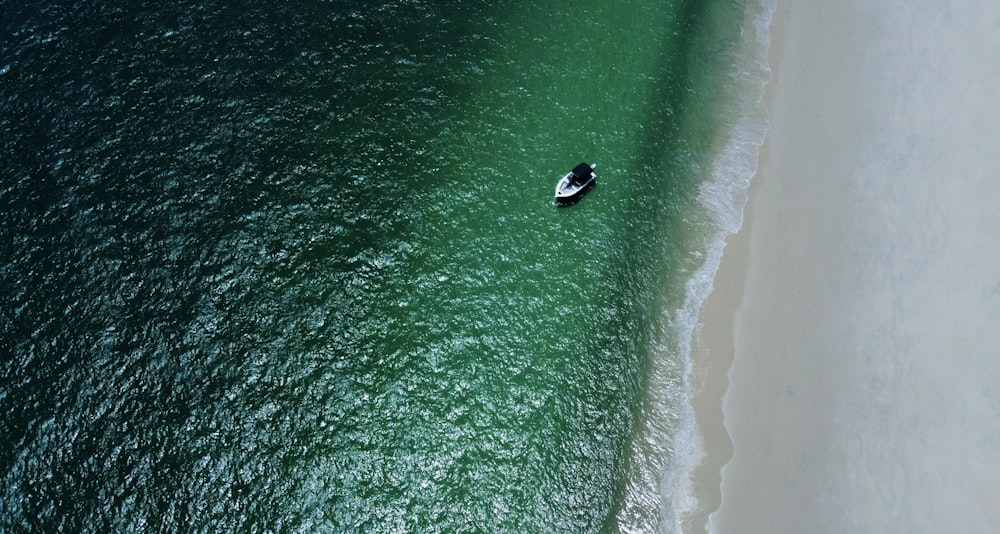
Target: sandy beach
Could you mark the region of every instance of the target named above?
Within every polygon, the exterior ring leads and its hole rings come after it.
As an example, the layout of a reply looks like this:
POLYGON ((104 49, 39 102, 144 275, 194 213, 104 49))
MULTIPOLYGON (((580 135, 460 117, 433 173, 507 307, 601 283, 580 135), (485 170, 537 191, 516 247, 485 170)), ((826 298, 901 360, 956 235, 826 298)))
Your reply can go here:
POLYGON ((729 240, 713 291, 703 311, 697 351, 705 359, 703 383, 694 402, 706 457, 694 477, 702 513, 686 523, 696 532, 706 523, 712 533, 917 532, 1000 532, 1000 507, 993 505, 1000 486, 1000 308, 1000 88, 1000 4, 988 0, 887 2, 780 0, 772 24, 771 79, 765 98, 771 123, 741 232, 729 240))

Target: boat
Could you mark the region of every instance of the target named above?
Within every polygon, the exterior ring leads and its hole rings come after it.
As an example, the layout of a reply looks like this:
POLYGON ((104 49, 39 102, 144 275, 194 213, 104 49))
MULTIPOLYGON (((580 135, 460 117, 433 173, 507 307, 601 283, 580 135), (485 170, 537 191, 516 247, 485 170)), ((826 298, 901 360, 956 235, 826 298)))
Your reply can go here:
POLYGON ((555 189, 555 197, 558 202, 570 202, 578 199, 591 187, 596 183, 597 174, 593 171, 597 166, 585 163, 580 163, 573 170, 562 177, 558 182, 555 189))

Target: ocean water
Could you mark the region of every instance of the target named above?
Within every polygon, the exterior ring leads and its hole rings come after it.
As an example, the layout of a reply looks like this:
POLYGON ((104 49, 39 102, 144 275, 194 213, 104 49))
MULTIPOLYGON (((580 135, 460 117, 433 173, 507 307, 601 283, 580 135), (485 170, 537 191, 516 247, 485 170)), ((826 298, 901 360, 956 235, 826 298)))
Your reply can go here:
POLYGON ((218 0, 158 5, 126 2, 9 2, 0 7, 0 217, 0 436, 0 531, 495 532, 674 532, 693 505, 685 474, 698 457, 689 397, 690 340, 726 235, 740 227, 743 200, 766 124, 758 111, 770 10, 765 4, 733 1, 327 1, 244 4, 218 0), (579 202, 560 208, 552 199, 556 179, 580 161, 596 163, 600 183, 579 202))

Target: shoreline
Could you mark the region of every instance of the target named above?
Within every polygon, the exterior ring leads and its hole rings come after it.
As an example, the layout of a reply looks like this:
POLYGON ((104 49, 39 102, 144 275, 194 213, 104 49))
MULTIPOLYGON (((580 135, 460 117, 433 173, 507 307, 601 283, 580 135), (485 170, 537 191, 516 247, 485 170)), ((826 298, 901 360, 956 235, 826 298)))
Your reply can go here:
POLYGON ((779 0, 771 23, 770 79, 762 102, 770 122, 739 233, 729 237, 697 330, 692 401, 704 459, 691 476, 699 507, 685 519, 685 532, 882 532, 993 531, 1000 528, 1000 512, 990 505, 1000 467, 994 444, 1000 441, 1000 363, 990 356, 1000 351, 1000 274, 1000 242, 992 234, 1000 225, 1000 185, 994 177, 1000 158, 989 141, 1000 138, 1000 108, 994 105, 1000 71, 981 62, 981 53, 1000 48, 1000 6, 977 0, 958 6, 941 6, 929 0, 905 6, 821 4, 805 0, 779 0))
MULTIPOLYGON (((695 433, 701 455, 700 461, 690 474, 696 505, 683 519, 684 533, 701 534, 707 532, 709 516, 721 506, 722 469, 733 456, 733 445, 724 423, 723 398, 729 387, 728 372, 734 360, 735 348, 734 330, 737 311, 742 304, 750 256, 749 237, 753 223, 753 208, 760 184, 760 170, 767 162, 769 151, 768 133, 759 149, 756 169, 747 189, 740 230, 726 237, 722 257, 713 281, 713 287, 703 304, 692 344, 693 362, 691 404, 695 415, 696 427, 695 433)), ((771 14, 769 29, 770 46, 766 54, 770 76, 764 85, 760 103, 765 119, 770 122, 778 52, 784 47, 787 4, 778 0, 771 14)))

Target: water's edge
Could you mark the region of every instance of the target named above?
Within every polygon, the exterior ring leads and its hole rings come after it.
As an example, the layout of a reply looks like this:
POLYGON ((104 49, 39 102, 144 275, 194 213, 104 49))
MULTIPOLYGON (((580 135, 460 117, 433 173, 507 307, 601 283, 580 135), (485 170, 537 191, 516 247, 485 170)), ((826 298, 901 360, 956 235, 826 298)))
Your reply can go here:
POLYGON ((662 527, 662 532, 703 532, 711 511, 695 492, 695 472, 705 456, 704 445, 697 433, 697 424, 691 400, 693 371, 705 367, 697 358, 711 355, 693 353, 693 343, 698 330, 703 305, 714 288, 713 281, 721 263, 727 239, 741 230, 749 186, 757 173, 759 154, 769 127, 764 101, 764 90, 772 74, 767 60, 771 45, 770 26, 778 0, 761 0, 746 4, 744 25, 738 49, 734 54, 728 85, 718 109, 725 111, 715 150, 710 155, 710 180, 702 184, 699 193, 699 201, 709 218, 704 261, 687 282, 684 301, 681 307, 668 312, 666 319, 678 332, 680 351, 685 361, 684 388, 688 393, 677 441, 682 446, 675 450, 676 462, 661 478, 661 495, 666 506, 662 527))

